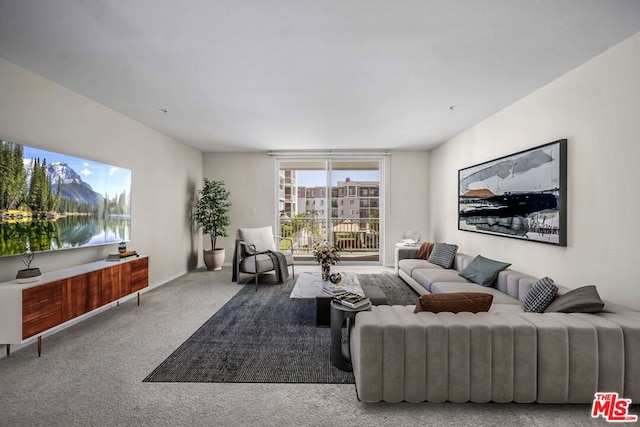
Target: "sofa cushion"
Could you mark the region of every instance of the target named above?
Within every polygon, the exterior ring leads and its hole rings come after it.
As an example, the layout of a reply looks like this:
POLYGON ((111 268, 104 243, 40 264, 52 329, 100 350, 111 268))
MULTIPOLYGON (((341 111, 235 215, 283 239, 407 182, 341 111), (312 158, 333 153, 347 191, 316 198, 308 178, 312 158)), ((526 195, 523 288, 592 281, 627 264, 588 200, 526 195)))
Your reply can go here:
POLYGON ((603 312, 610 313, 617 313, 634 312, 638 312, 632 308, 611 302, 609 301, 603 300, 604 306, 602 310, 603 312))
POLYGON ((423 269, 415 269, 412 274, 412 278, 428 291, 431 292, 431 287, 434 282, 461 282, 463 279, 458 276, 457 271, 453 270, 440 268, 438 269, 425 268, 423 269))
POLYGON ((462 270, 459 274, 467 279, 484 286, 490 286, 496 279, 500 271, 501 271, 507 268, 512 264, 498 261, 483 257, 479 255, 474 258, 472 262, 462 270))
POLYGON ((426 260, 422 259, 404 259, 399 261, 398 265, 400 270, 405 272, 411 276, 414 270, 419 268, 438 269, 442 269, 442 267, 430 263, 426 260))
POLYGON ((561 295, 554 299, 546 309, 545 312, 581 313, 594 313, 602 311, 604 304, 599 295, 595 286, 591 285, 587 285, 570 291, 563 295, 561 295))
POLYGON ((491 306, 494 295, 483 293, 468 293, 456 292, 454 293, 426 294, 421 296, 415 308, 414 313, 425 311, 437 313, 442 312, 450 312, 454 313, 465 312, 470 312, 474 313, 483 312, 487 312, 491 306))
POLYGON ((530 285, 526 287, 526 290, 522 291, 520 284, 522 282, 530 282, 530 284, 534 283, 539 279, 536 277, 530 276, 514 270, 506 269, 499 273, 496 280, 492 286, 501 291, 524 302, 526 295, 530 289, 530 285))
POLYGON ((465 283, 459 282, 437 282, 431 284, 431 293, 469 292, 486 293, 493 295, 493 304, 515 305, 522 308, 522 303, 517 299, 510 296, 492 287, 486 287, 470 282, 465 283))
POLYGON ((547 277, 544 277, 533 284, 523 303, 523 307, 525 312, 543 313, 553 300, 556 294, 558 289, 553 280, 547 277))
POLYGON ((470 264, 473 259, 474 258, 470 256, 462 253, 458 251, 456 254, 454 262, 453 267, 455 270, 460 271, 468 265, 470 264))
POLYGON ((432 251, 428 259, 429 262, 440 266, 447 269, 451 268, 454 262, 458 246, 454 244, 440 243, 435 243, 432 251))
POLYGON ((500 304, 496 303, 494 297, 494 303, 491 307, 489 311, 490 313, 499 314, 506 314, 523 313, 524 311, 521 304, 500 304))

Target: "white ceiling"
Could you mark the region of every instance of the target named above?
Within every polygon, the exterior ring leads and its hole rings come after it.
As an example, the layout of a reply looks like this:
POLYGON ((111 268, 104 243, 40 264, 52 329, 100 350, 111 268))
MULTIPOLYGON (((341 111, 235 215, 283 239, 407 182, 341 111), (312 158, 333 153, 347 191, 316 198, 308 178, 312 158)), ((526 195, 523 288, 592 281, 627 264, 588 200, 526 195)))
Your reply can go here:
POLYGON ((640 0, 217 0, 0 0, 0 56, 29 70, 204 151, 414 149, 435 146, 640 31, 640 0))

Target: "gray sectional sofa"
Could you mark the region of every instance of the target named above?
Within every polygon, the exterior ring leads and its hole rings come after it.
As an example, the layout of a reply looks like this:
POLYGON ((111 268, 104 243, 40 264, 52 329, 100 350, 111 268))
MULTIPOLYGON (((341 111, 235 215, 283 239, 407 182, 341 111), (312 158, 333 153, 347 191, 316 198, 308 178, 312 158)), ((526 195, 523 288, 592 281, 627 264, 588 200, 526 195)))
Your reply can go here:
MULTIPOLYGON (((374 306, 371 311, 359 313, 350 336, 351 356, 359 399, 366 402, 388 401, 433 402, 490 402, 592 403, 595 392, 616 392, 635 403, 640 402, 640 312, 605 301, 604 310, 598 313, 525 313, 522 304, 536 278, 508 269, 501 271, 493 286, 487 287, 470 282, 457 274, 474 258, 463 254, 457 254, 452 269, 444 269, 425 260, 410 258, 416 251, 409 250, 400 255, 398 274, 420 294, 456 292, 479 292, 492 294, 494 298, 489 311, 478 313, 424 312, 414 313, 415 306, 374 306)), ((558 295, 568 292, 567 288, 559 286, 558 295)))

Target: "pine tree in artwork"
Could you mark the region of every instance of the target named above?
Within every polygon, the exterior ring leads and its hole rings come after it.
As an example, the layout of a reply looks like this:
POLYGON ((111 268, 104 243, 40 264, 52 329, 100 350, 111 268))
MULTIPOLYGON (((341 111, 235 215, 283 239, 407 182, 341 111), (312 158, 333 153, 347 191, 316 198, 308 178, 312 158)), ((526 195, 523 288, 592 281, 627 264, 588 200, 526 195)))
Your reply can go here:
POLYGON ((23 164, 23 147, 22 145, 6 141, 2 141, 0 147, 0 169, 3 179, 0 183, 0 209, 5 210, 14 209, 18 208, 24 196, 26 187, 26 174, 23 164))

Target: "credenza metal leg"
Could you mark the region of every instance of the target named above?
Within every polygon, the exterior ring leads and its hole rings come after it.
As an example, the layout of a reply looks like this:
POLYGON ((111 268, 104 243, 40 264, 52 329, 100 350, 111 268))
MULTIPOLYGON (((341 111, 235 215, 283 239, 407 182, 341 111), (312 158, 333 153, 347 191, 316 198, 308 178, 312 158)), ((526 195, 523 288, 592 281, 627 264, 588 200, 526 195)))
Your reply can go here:
POLYGON ((9 357, 10 355, 10 344, 5 344, 6 350, 6 356, 9 357))
POLYGON ((40 336, 38 336, 37 341, 37 345, 38 357, 41 357, 42 345, 42 337, 40 336))
POLYGON ((140 306, 140 294, 138 291, 137 296, 137 305, 140 306))

